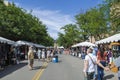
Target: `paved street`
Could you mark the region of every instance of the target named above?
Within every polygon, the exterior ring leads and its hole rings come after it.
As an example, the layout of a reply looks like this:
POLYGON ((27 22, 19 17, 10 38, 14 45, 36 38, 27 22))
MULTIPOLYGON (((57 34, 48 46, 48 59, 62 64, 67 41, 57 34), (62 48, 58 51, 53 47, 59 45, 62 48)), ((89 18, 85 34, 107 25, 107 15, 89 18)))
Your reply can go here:
MULTIPOLYGON (((30 71, 29 70, 27 65, 27 61, 23 61, 18 65, 10 66, 5 70, 0 72, 0 80, 83 80, 84 77, 82 72, 83 68, 83 60, 80 59, 72 56, 70 55, 66 55, 62 54, 64 55, 59 55, 59 62, 57 63, 49 62, 51 63, 45 63, 47 62, 44 63, 40 61, 39 63, 37 60, 35 60, 34 69, 30 71)), ((105 80, 117 80, 116 74, 112 73, 109 71, 110 72, 105 72, 105 80)))

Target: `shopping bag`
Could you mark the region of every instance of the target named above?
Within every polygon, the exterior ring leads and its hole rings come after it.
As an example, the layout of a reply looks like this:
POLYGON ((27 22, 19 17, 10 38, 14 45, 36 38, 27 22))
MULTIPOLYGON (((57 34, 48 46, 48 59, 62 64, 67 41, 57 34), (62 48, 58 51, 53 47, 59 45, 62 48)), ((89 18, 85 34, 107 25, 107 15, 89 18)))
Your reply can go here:
POLYGON ((110 64, 110 70, 115 73, 119 72, 118 71, 118 66, 117 68, 113 62, 110 64))

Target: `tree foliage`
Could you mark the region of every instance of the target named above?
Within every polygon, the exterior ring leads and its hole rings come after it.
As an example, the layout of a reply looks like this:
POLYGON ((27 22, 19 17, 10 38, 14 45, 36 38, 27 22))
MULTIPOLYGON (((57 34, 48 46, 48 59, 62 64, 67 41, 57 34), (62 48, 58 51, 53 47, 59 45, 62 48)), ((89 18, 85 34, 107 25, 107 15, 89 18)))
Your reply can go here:
POLYGON ((31 15, 30 11, 29 13, 25 10, 22 8, 16 7, 14 3, 13 4, 9 4, 8 6, 4 4, 2 0, 0 2, 0 36, 2 36, 15 41, 20 40, 25 40, 30 41, 32 42, 41 44, 46 45, 48 46, 53 45, 53 40, 49 35, 47 31, 47 29, 45 25, 43 25, 41 21, 38 21, 40 20, 36 17, 32 15, 31 15))
POLYGON ((119 16, 120 10, 120 0, 105 0, 103 4, 101 4, 101 7, 103 11, 103 13, 105 13, 107 20, 109 24, 109 35, 113 35, 114 34, 119 33, 120 29, 120 14, 119 16))
POLYGON ((104 33, 105 35, 108 31, 107 32, 108 27, 106 26, 107 22, 105 21, 107 21, 105 17, 104 12, 103 14, 100 8, 93 8, 87 11, 83 14, 79 14, 76 16, 77 24, 79 25, 81 32, 81 33, 83 36, 84 37, 85 36, 84 40, 87 40, 85 39, 89 36, 93 36, 97 39, 103 38, 105 36, 104 33))
POLYGON ((120 32, 120 0, 113 0, 113 2, 111 2, 110 13, 110 15, 111 27, 113 31, 112 30, 113 34, 120 32))
POLYGON ((87 39, 91 36, 94 36, 96 40, 98 40, 102 39, 119 32, 120 30, 120 14, 119 16, 120 12, 120 0, 104 0, 102 4, 100 4, 96 7, 90 9, 85 12, 78 14, 75 16, 76 22, 77 27, 73 28, 73 27, 72 23, 71 25, 67 25, 62 28, 62 30, 63 28, 65 32, 66 33, 62 34, 60 32, 58 40, 62 46, 63 43, 65 46, 69 45, 69 46, 73 44, 77 41, 84 41, 89 40, 87 39), (72 29, 71 31, 69 30, 72 29), (75 34, 73 33, 76 32, 75 34))
POLYGON ((79 32, 77 26, 72 24, 67 24, 69 25, 66 25, 60 29, 63 29, 65 33, 63 34, 64 33, 59 33, 59 35, 58 42, 60 46, 64 46, 64 47, 68 48, 74 43, 80 41, 79 38, 79 32))

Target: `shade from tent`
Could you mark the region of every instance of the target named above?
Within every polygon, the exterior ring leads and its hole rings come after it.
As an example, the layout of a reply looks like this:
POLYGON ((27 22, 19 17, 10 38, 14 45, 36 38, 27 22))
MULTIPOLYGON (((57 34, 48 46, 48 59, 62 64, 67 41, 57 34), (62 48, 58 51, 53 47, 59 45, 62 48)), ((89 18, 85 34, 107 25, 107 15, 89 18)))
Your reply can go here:
POLYGON ((90 42, 83 42, 76 44, 71 47, 75 47, 84 46, 88 47, 92 46, 96 46, 96 45, 90 42))
POLYGON ((96 42, 96 44, 102 44, 107 43, 116 42, 120 41, 120 33, 118 34, 116 34, 107 38, 101 40, 96 42))

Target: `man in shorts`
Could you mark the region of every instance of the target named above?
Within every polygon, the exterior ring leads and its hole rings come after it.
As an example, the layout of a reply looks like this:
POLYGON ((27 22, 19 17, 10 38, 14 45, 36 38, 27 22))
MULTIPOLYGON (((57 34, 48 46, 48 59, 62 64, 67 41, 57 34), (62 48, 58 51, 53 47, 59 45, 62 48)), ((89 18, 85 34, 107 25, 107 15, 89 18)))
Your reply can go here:
POLYGON ((33 69, 34 57, 33 47, 31 46, 29 47, 28 56, 28 64, 29 70, 32 70, 33 69))

